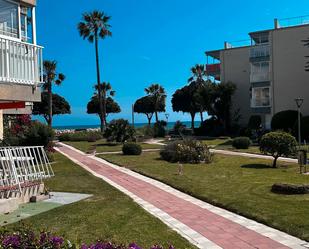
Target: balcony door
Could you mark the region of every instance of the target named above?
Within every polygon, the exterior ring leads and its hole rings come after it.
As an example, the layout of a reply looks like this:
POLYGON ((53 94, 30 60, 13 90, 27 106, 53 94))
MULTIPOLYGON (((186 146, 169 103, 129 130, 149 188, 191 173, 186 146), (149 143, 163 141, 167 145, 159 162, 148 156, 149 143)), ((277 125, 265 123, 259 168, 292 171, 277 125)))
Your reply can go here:
POLYGON ((19 24, 18 17, 18 4, 8 1, 4 0, 0 0, 0 34, 6 36, 8 36, 18 38, 19 36, 19 27, 18 22, 19 24))

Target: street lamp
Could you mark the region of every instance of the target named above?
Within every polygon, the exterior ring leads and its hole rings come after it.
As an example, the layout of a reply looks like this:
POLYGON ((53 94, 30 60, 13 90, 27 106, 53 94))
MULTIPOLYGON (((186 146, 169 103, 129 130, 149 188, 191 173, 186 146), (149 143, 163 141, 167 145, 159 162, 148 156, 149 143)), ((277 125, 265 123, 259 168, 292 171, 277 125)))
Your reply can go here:
POLYGON ((169 114, 168 113, 165 113, 166 121, 168 124, 169 114))
POLYGON ((301 143, 301 122, 300 109, 304 101, 304 99, 302 98, 296 98, 295 101, 297 106, 298 114, 298 142, 300 146, 301 143))

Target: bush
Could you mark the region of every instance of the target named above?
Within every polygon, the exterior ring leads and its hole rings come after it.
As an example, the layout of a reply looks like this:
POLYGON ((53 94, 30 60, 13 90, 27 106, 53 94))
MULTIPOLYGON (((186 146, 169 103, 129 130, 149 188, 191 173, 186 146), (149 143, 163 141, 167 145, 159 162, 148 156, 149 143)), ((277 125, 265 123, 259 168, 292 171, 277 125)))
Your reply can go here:
POLYGON ((261 128, 262 120, 260 115, 253 115, 251 116, 250 117, 248 123, 248 128, 252 130, 257 130, 261 128))
MULTIPOLYGON (((97 241, 89 245, 83 243, 81 246, 74 245, 68 240, 62 237, 53 234, 49 232, 36 233, 31 230, 27 228, 22 228, 13 232, 4 230, 0 233, 0 248, 7 249, 27 248, 46 249, 73 249, 75 248, 86 249, 141 249, 136 243, 132 243, 127 246, 123 245, 118 245, 111 242, 97 241)), ((154 249, 164 249, 162 246, 154 245, 149 248, 154 249)), ((171 244, 167 249, 175 249, 171 244)))
POLYGON ((162 159, 173 163, 177 162, 186 163, 198 163, 203 162, 210 163, 212 158, 212 156, 207 146, 207 145, 204 144, 196 140, 192 140, 186 139, 188 140, 176 141, 171 143, 167 145, 160 151, 160 155, 162 159))
POLYGON ((134 143, 125 143, 122 148, 122 151, 124 155, 140 155, 142 153, 142 149, 141 145, 134 143))
POLYGON ((117 120, 112 120, 108 125, 104 134, 104 135, 110 143, 111 142, 120 142, 122 143, 128 141, 135 141, 136 139, 135 135, 135 131, 133 127, 131 126, 130 125, 128 121, 123 119, 119 119, 117 120))
POLYGON ((271 189, 272 192, 282 194, 287 194, 291 195, 298 194, 308 194, 309 192, 309 185, 303 185, 285 184, 274 184, 271 189))
POLYGON ((292 132, 293 129, 296 122, 297 122, 298 116, 298 112, 294 110, 285 110, 287 111, 282 111, 275 114, 272 119, 271 124, 272 131, 273 130, 282 130, 286 132, 292 132))
POLYGON ((54 133, 53 129, 48 126, 37 121, 32 121, 31 125, 27 131, 25 132, 23 141, 23 145, 30 146, 43 146, 47 149, 48 145, 52 143, 54 137, 54 133))
POLYGON ((181 121, 176 121, 173 127, 172 132, 173 130, 174 135, 180 135, 182 132, 186 127, 181 121))
MULTIPOLYGON (((309 140, 309 116, 303 116, 305 117, 301 117, 301 138, 303 142, 305 139, 307 143, 309 140)), ((298 137, 298 120, 297 120, 294 126, 293 133, 294 136, 297 137, 298 137)))
POLYGON ((97 131, 79 131, 81 132, 68 133, 64 133, 58 136, 59 141, 83 141, 94 142, 99 140, 102 139, 103 136, 102 136, 101 132, 97 131))
POLYGON ((154 137, 165 137, 166 133, 166 129, 165 128, 167 125, 166 121, 161 120, 161 121, 156 122, 153 127, 153 133, 154 137))
POLYGON ((266 134, 261 138, 260 145, 260 151, 266 154, 268 154, 274 157, 273 165, 274 169, 276 167, 276 163, 278 158, 283 156, 288 157, 296 154, 296 149, 297 143, 294 137, 288 133, 284 132, 271 132, 266 134))
POLYGON ((251 144, 251 140, 247 137, 236 137, 238 138, 234 138, 232 142, 232 146, 237 149, 248 149, 251 144))
POLYGON ((194 133, 199 136, 204 136, 215 137, 224 135, 224 129, 223 125, 219 120, 214 117, 211 118, 206 120, 202 122, 199 128, 195 129, 194 133))

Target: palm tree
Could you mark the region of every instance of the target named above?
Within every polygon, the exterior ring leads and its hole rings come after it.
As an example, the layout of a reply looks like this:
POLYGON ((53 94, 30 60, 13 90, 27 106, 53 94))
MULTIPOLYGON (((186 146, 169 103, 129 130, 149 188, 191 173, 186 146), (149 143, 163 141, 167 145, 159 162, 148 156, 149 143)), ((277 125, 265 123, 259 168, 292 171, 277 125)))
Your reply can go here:
POLYGON ((104 93, 104 89, 102 92, 101 86, 99 58, 99 51, 98 44, 99 38, 103 39, 107 37, 113 35, 109 29, 112 27, 109 24, 110 16, 106 16, 104 12, 96 11, 92 12, 86 13, 83 14, 82 21, 78 24, 78 28, 80 35, 83 39, 87 39, 91 43, 95 43, 96 66, 97 74, 97 87, 99 99, 100 115, 99 113, 101 124, 101 132, 103 132, 105 127, 106 121, 106 98, 104 93))
POLYGON ((100 94, 99 97, 100 99, 100 95, 103 103, 104 100, 105 110, 103 114, 104 127, 106 127, 107 123, 107 119, 106 121, 107 116, 106 107, 107 95, 109 95, 111 97, 115 96, 115 92, 112 88, 111 84, 108 82, 104 82, 100 84, 100 88, 101 88, 100 90, 98 85, 95 85, 95 88, 97 92, 101 91, 101 96, 100 94))
POLYGON ((152 84, 147 88, 145 88, 145 91, 148 96, 150 96, 154 97, 155 101, 155 114, 156 122, 160 121, 159 120, 158 117, 158 113, 160 109, 160 105, 163 103, 165 110, 165 103, 166 95, 165 90, 161 85, 154 83, 156 84, 152 84))
POLYGON ((201 96, 201 94, 205 89, 205 82, 206 82, 205 78, 207 75, 206 69, 204 65, 202 64, 197 64, 191 68, 191 71, 192 75, 188 80, 189 83, 196 89, 196 93, 195 96, 196 102, 200 108, 200 114, 201 122, 203 122, 203 113, 206 109, 206 107, 203 102, 204 102, 201 96))
POLYGON ((44 80, 43 89, 47 92, 48 96, 48 112, 47 119, 46 119, 49 126, 52 127, 52 120, 53 116, 52 103, 53 96, 52 91, 52 87, 53 83, 57 85, 61 85, 61 83, 65 80, 65 76, 61 73, 57 73, 57 63, 58 62, 54 61, 45 60, 43 63, 43 74, 44 80))

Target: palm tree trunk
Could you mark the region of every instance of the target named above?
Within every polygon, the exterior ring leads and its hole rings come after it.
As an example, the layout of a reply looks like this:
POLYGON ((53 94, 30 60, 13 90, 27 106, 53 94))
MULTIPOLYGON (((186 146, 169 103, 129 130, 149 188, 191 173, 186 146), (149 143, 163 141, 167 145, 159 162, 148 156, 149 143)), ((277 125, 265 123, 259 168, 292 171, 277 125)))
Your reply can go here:
POLYGON ((205 121, 203 119, 203 113, 204 112, 200 111, 200 116, 201 122, 205 121))
POLYGON ((53 118, 52 113, 52 84, 50 81, 48 84, 48 90, 47 88, 48 94, 48 118, 47 122, 49 127, 52 127, 52 116, 53 118))
POLYGON ((195 129, 194 125, 195 127, 194 121, 195 117, 195 113, 190 113, 191 117, 191 127, 193 134, 194 132, 194 127, 195 129))
POLYGON ((98 36, 99 35, 95 34, 95 41, 96 59, 97 79, 98 91, 99 104, 100 128, 101 132, 103 132, 105 127, 105 116, 103 108, 102 92, 101 87, 100 73, 99 58, 98 40, 98 36))
POLYGON ((156 110, 155 115, 156 121, 158 124, 159 119, 158 118, 158 112, 156 110))

